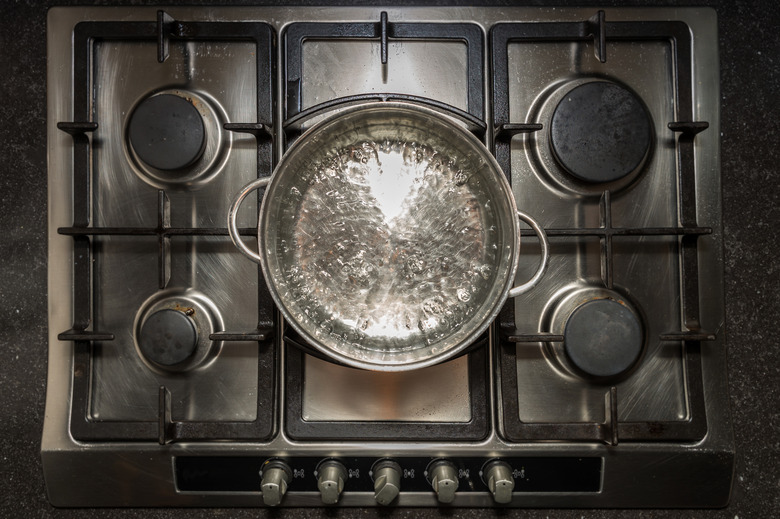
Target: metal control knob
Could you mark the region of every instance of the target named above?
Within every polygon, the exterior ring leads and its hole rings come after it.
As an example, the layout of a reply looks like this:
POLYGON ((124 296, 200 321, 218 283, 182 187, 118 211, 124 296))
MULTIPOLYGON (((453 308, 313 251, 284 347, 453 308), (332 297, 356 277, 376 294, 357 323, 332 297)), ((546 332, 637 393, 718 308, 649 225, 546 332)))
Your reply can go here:
POLYGON ((263 467, 261 485, 262 496, 264 503, 268 506, 275 506, 281 503, 283 497, 292 478, 292 472, 289 466, 284 462, 280 460, 268 460, 263 467))
POLYGON ((430 483, 437 495, 438 501, 442 503, 450 503, 454 500, 455 494, 459 484, 458 475, 458 469, 452 462, 444 460, 436 460, 428 467, 428 477, 430 483))
POLYGON ((326 504, 336 504, 344 487, 345 480, 347 479, 347 470, 343 464, 334 460, 326 460, 319 465, 317 469, 318 475, 318 481, 317 485, 321 495, 322 502, 326 504))
POLYGON ((505 504, 511 502, 512 498, 512 494, 515 484, 512 473, 512 468, 508 463, 498 460, 494 460, 485 465, 483 472, 483 478, 493 496, 495 502, 499 504, 505 504))
POLYGON ((380 505, 387 505, 393 501, 398 495, 400 491, 401 472, 401 468, 399 464, 391 460, 381 460, 376 463, 372 469, 374 483, 375 499, 380 505))

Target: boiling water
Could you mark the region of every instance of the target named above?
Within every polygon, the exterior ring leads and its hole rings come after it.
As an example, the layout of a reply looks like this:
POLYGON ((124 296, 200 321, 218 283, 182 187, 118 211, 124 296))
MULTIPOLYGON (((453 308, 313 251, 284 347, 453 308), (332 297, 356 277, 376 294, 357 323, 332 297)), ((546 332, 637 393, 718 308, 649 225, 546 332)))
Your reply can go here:
POLYGON ((499 252, 495 213, 479 172, 469 175, 453 160, 423 145, 388 140, 381 142, 366 142, 340 150, 307 170, 283 196, 278 225, 277 253, 286 287, 282 297, 297 304, 289 309, 299 322, 306 322, 315 328, 314 336, 366 350, 403 351, 434 344, 472 317, 496 280, 495 266, 499 252))

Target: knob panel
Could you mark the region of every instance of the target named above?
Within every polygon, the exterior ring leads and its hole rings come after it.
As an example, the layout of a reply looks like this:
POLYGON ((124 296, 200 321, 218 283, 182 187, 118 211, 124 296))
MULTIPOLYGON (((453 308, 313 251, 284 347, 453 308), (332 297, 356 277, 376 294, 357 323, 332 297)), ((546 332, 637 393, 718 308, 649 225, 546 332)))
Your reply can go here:
POLYGON ((252 456, 219 457, 215 456, 175 456, 176 483, 178 490, 192 492, 259 492, 261 484, 265 484, 265 498, 272 502, 288 503, 292 497, 299 503, 300 496, 306 494, 305 501, 310 504, 314 493, 322 495, 324 486, 324 501, 329 502, 335 499, 335 490, 339 490, 338 503, 344 502, 350 506, 367 506, 375 493, 383 502, 407 504, 405 496, 391 495, 396 491, 425 495, 428 505, 436 503, 434 495, 447 501, 450 488, 442 482, 453 476, 448 465, 438 470, 436 465, 442 461, 457 467, 458 484, 453 503, 477 503, 481 506, 488 506, 496 494, 499 500, 540 492, 562 492, 595 493, 601 491, 604 459, 600 456, 572 457, 529 456, 486 459, 482 457, 452 457, 434 459, 422 456, 378 460, 373 457, 339 456, 336 460, 331 452, 317 456, 292 456, 281 459, 252 456), (346 471, 342 486, 336 484, 343 473, 335 467, 328 468, 326 462, 339 462, 346 471), (320 485, 321 481, 335 483, 328 486, 320 485), (498 471, 491 465, 501 461, 498 471), (283 491, 293 494, 284 497, 283 491), (269 471, 275 467, 281 471, 269 471), (435 479, 438 488, 433 488, 435 479))

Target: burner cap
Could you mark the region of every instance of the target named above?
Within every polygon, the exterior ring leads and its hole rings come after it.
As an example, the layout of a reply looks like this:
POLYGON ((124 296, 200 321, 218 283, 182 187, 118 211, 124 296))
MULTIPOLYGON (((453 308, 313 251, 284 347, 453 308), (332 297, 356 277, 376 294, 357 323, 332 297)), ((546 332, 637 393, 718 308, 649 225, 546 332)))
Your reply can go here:
POLYGON ((163 309, 154 313, 147 318, 140 331, 139 344, 141 351, 145 358, 158 365, 168 367, 177 365, 191 357, 196 351, 198 339, 197 331, 193 320, 184 313, 173 309, 163 309))
POLYGON ((580 370, 588 375, 599 378, 616 376, 624 372, 634 364, 640 355, 643 342, 641 324, 633 312, 625 306, 611 299, 597 299, 582 304, 574 310, 567 320, 564 333, 564 349, 571 362, 580 370))
POLYGON ((596 183, 616 181, 628 175, 638 168, 647 155, 651 145, 651 122, 648 114, 637 97, 625 88, 612 83, 600 81, 583 84, 573 89, 558 104, 552 116, 551 137, 553 151, 560 164, 574 177, 587 182, 596 183))
POLYGON ((204 148, 204 123, 199 112, 190 102, 179 96, 171 94, 161 94, 146 99, 140 103, 133 113, 129 125, 129 139, 133 149, 142 161, 152 167, 162 170, 176 170, 189 166, 201 156, 204 148))

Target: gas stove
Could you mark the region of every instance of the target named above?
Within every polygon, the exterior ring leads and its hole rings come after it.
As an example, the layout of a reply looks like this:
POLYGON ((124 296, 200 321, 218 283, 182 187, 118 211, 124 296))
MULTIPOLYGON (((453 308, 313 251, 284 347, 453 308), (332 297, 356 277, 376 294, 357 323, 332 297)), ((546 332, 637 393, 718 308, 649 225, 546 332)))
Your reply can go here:
MULTIPOLYGON (((718 507, 729 500, 735 458, 726 385, 719 152, 719 79, 715 12, 707 9, 367 8, 99 8, 52 8, 48 16, 49 370, 42 454, 49 499, 56 506, 303 506, 718 507), (400 372, 376 372, 346 367, 323 357, 291 329, 278 314, 259 268, 242 256, 229 239, 226 221, 232 199, 247 182, 272 174, 274 166, 304 130, 349 105, 389 101, 413 102, 439 111, 470 130, 492 151, 511 184, 519 208, 537 218, 550 240, 550 266, 538 287, 505 305, 496 323, 461 356, 432 367, 400 372)), ((522 233, 518 283, 537 268, 541 243, 527 226, 522 233)), ((239 232, 256 248, 258 199, 247 200, 238 218, 239 232)))

